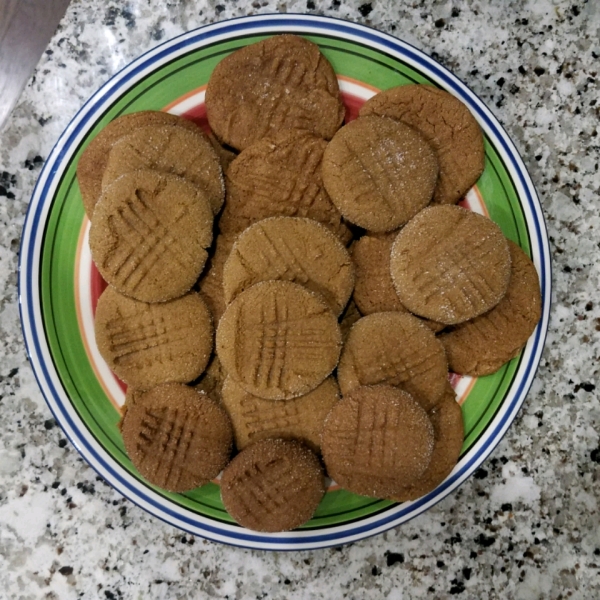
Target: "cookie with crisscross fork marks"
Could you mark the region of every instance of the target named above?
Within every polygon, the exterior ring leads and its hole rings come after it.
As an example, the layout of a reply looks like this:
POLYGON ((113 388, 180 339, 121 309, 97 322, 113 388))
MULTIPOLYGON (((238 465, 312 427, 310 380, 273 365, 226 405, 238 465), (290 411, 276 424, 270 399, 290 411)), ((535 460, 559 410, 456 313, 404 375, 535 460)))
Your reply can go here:
POLYGON ((445 393, 441 400, 428 414, 433 426, 434 434, 434 446, 430 462, 428 467, 415 483, 397 491, 390 499, 401 502, 415 499, 428 493, 436 487, 449 475, 456 464, 461 452, 464 439, 464 427, 461 407, 456 400, 456 394, 448 381, 445 393))
POLYGON ((351 329, 344 346, 337 373, 343 395, 360 386, 384 383, 398 387, 410 393, 428 410, 435 405, 442 396, 447 380, 448 366, 443 346, 430 329, 416 317, 407 313, 388 312, 371 314, 357 321, 351 329))
POLYGON ((224 470, 221 479, 221 498, 228 513, 241 525, 252 530, 270 532, 287 531, 300 526, 312 517, 325 491, 323 470, 317 456, 300 442, 292 440, 274 439, 265 439, 252 444, 240 452, 224 470))
POLYGON ((272 216, 305 217, 321 222, 346 245, 353 235, 342 221, 341 215, 330 199, 323 185, 321 171, 322 157, 327 144, 323 139, 302 130, 285 130, 258 141, 244 150, 231 164, 226 174, 227 202, 219 222, 219 228, 223 233, 241 232, 255 222, 272 216))
POLYGON ((122 293, 144 302, 160 302, 181 296, 189 290, 198 278, 207 258, 207 251, 212 239, 213 214, 207 199, 200 189, 178 176, 141 170, 125 174, 105 189, 95 208, 89 236, 92 257, 103 278, 122 293))
POLYGON ((339 387, 334 377, 329 377, 314 390, 303 396, 288 400, 277 401, 261 399, 247 392, 230 378, 226 379, 222 391, 222 401, 232 421, 237 448, 241 450, 249 444, 268 437, 294 438, 303 441, 314 451, 320 452, 320 437, 324 421, 329 411, 339 401, 339 387))
POLYGON ((335 405, 326 419, 322 436, 322 447, 323 457, 329 476, 344 488, 358 494, 380 498, 393 496, 394 492, 416 482, 429 465, 434 443, 433 427, 424 409, 407 392, 385 385, 356 388, 335 405))
POLYGON ((200 188, 208 199, 214 214, 218 213, 224 203, 225 191, 221 165, 212 144, 202 130, 189 130, 182 127, 156 126, 149 126, 136 129, 116 142, 111 149, 102 182, 103 188, 109 185, 124 173, 144 169, 174 174, 182 177, 200 188))
POLYGON ((381 117, 362 117, 351 122, 338 131, 325 150, 322 165, 323 183, 333 203, 347 221, 374 232, 384 232, 396 229, 405 223, 430 202, 438 175, 438 163, 432 148, 420 133, 405 124, 381 117))
POLYGON ((354 267, 348 251, 330 231, 314 220, 289 217, 274 217, 257 222, 244 231, 237 240, 225 264, 223 274, 223 285, 226 303, 230 302, 241 292, 260 281, 275 280, 293 281, 321 294, 335 314, 339 315, 347 303, 354 285, 354 267))
POLYGON ((109 285, 98 300, 95 317, 95 336, 99 351, 110 367, 123 381, 132 386, 146 388, 165 382, 190 382, 199 376, 206 368, 213 345, 213 328, 211 316, 205 303, 197 293, 190 293, 180 298, 164 303, 145 303, 124 296, 109 285))
POLYGON ((475 376, 484 376, 494 372, 518 354, 535 328, 541 316, 541 300, 539 280, 534 264, 521 248, 509 240, 512 264, 510 280, 506 294, 496 306, 486 313, 472 320, 457 326, 449 332, 441 335, 440 339, 446 350, 450 368, 453 372, 475 376))
POLYGON ((318 46, 301 37, 292 35, 278 35, 260 42, 241 48, 219 62, 210 77, 206 93, 206 108, 210 126, 219 140, 238 150, 243 150, 257 140, 283 129, 296 128, 307 130, 325 139, 330 139, 343 121, 345 110, 341 101, 336 76, 330 64, 320 52, 318 46))
POLYGON ((510 279, 511 259, 507 241, 499 227, 488 218, 458 206, 445 205, 427 207, 411 220, 399 233, 392 247, 390 269, 395 288, 402 303, 412 312, 420 316, 445 324, 458 324, 483 314, 495 306, 505 294, 510 279))
POLYGON ((217 353, 227 373, 249 393, 269 400, 283 400, 303 395, 317 387, 333 370, 338 362, 341 346, 341 335, 337 319, 321 297, 296 283, 279 281, 269 281, 256 284, 242 293, 228 306, 219 323, 216 338, 217 353))
POLYGON ((121 423, 121 430, 125 447, 130 458, 143 477, 153 484, 173 492, 188 491, 206 483, 217 476, 228 462, 232 448, 232 430, 230 421, 224 409, 207 396, 183 384, 170 383, 154 387, 146 391, 133 391, 128 394, 125 414, 121 423))

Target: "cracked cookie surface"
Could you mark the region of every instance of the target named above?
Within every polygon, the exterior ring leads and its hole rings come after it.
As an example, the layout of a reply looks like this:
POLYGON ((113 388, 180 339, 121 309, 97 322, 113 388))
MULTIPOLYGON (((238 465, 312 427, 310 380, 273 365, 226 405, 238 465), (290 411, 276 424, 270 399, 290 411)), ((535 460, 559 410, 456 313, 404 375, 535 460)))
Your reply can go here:
POLYGON ((430 202, 438 175, 437 159, 430 145, 420 133, 407 125, 384 117, 368 116, 356 119, 338 131, 325 150, 323 158, 322 174, 325 187, 331 199, 340 212, 348 221, 373 232, 392 231, 405 223, 430 202))

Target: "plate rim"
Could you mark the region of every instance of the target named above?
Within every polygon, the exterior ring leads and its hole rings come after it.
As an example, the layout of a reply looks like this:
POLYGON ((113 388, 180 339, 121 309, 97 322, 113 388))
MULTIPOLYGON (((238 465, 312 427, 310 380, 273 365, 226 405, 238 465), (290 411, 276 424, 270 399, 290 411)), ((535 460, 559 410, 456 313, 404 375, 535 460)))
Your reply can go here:
MULTIPOLYGON (((165 41, 144 53, 126 65, 92 94, 67 125, 48 156, 34 189, 23 225, 18 270, 19 311, 26 348, 37 382, 51 411, 67 437, 90 466, 120 493, 152 515, 182 530, 215 541, 246 548, 274 550, 314 549, 345 544, 375 535, 417 516, 447 496, 470 476, 485 460, 504 436, 522 404, 536 375, 547 334, 551 300, 551 263, 546 223, 533 182, 514 144, 500 123, 477 95, 455 75, 416 47, 391 35, 363 25, 332 17, 288 13, 247 16, 204 25, 165 41), (484 123, 486 132, 493 131, 494 146, 501 145, 502 156, 509 159, 510 173, 519 177, 515 184, 519 201, 525 213, 528 228, 535 226, 537 245, 531 244, 532 255, 538 266, 543 299, 541 320, 523 352, 528 362, 522 374, 490 423, 489 430, 470 449, 455 471, 436 489, 418 500, 389 507, 382 512, 354 523, 279 534, 261 534, 193 513, 193 519, 175 512, 168 501, 147 488, 141 491, 128 484, 129 474, 118 473, 122 469, 85 429, 61 383, 51 358, 41 316, 39 274, 42 240, 39 231, 40 224, 44 227, 54 197, 64 173, 65 155, 73 152, 116 95, 136 84, 136 74, 155 71, 166 57, 176 58, 182 49, 201 48, 209 43, 235 38, 238 31, 259 35, 281 33, 287 30, 303 34, 328 35, 400 55, 434 80, 456 94, 475 111, 477 120, 484 123), (50 358, 50 366, 44 362, 44 353, 50 358), (67 401, 66 405, 61 397, 61 390, 67 401), (36 324, 43 326, 40 335, 36 324)), ((177 506, 178 513, 192 512, 177 506)))

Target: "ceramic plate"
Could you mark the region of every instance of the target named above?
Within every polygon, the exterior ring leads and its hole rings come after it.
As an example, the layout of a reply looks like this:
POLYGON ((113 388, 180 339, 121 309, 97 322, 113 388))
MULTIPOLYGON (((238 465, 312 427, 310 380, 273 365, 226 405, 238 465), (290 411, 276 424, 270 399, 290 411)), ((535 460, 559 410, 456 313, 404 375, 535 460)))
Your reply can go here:
POLYGON ((47 160, 32 197, 23 232, 19 278, 22 325, 32 365, 47 402, 68 437, 94 469, 124 495, 150 513, 183 530, 213 540, 246 547, 279 550, 304 549, 338 545, 377 534, 422 513, 452 491, 478 467, 503 436, 515 416, 534 378, 547 330, 550 299, 550 256, 543 218, 534 187, 510 139, 483 103, 458 79, 432 59, 402 41, 363 26, 324 17, 289 15, 260 16, 218 23, 190 32, 158 46, 131 63, 94 94, 65 130, 47 160), (543 318, 523 352, 494 375, 476 379, 456 377, 451 378, 463 410, 466 434, 461 459, 451 475, 434 491, 416 501, 400 504, 358 496, 331 486, 312 520, 294 532, 264 535, 237 526, 222 507, 217 481, 185 494, 172 494, 151 486, 140 477, 127 457, 117 428, 125 387, 114 377, 96 350, 93 329, 95 303, 104 285, 90 259, 87 238, 89 229, 75 176, 77 160, 90 140, 111 120, 124 113, 148 109, 165 110, 190 118, 205 127, 204 88, 215 65, 232 51, 280 32, 300 34, 318 44, 337 72, 349 119, 353 118, 364 101, 379 90, 414 82, 436 85, 459 97, 477 118, 485 134, 486 167, 479 181, 462 202, 466 206, 488 216, 532 258, 539 273, 543 298, 543 318))

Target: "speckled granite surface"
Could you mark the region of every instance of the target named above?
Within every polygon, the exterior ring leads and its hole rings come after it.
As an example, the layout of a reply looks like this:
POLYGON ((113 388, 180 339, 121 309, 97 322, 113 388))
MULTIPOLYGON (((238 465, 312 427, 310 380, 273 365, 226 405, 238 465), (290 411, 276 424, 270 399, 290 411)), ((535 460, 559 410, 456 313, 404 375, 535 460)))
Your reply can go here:
POLYGON ((600 4, 592 0, 541 0, 496 2, 427 0, 396 3, 392 0, 260 1, 249 4, 233 0, 141 1, 74 0, 6 127, 0 135, 0 571, 0 598, 110 598, 350 598, 355 599, 462 598, 551 599, 600 597, 600 447, 599 443, 600 277, 600 88, 600 4), (513 138, 537 186, 548 226, 554 263, 554 303, 548 340, 538 376, 520 413, 504 440, 470 480, 425 515, 385 534, 341 548, 310 552, 276 554, 235 549, 188 536, 146 514, 99 479, 66 441, 39 392, 26 357, 19 324, 16 283, 19 236, 32 189, 46 155, 77 109, 100 84, 141 52, 178 33, 211 22, 245 14, 276 11, 313 12, 362 22, 407 40, 449 67, 483 98, 513 138))

